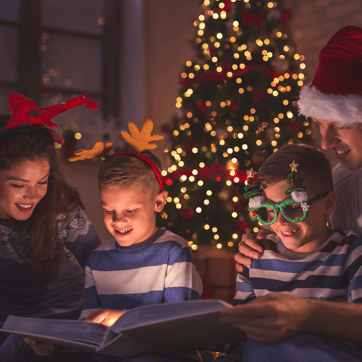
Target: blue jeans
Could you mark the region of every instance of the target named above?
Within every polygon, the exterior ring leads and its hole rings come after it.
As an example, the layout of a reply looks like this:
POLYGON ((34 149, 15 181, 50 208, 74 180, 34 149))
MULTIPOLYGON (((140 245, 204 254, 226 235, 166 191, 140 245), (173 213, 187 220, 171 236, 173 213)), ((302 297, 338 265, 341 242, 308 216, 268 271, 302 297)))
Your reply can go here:
POLYGON ((299 334, 278 343, 260 343, 248 338, 244 347, 239 349, 228 355, 217 358, 215 362, 308 362, 353 362, 362 361, 362 346, 350 342, 342 341, 316 334, 299 334))

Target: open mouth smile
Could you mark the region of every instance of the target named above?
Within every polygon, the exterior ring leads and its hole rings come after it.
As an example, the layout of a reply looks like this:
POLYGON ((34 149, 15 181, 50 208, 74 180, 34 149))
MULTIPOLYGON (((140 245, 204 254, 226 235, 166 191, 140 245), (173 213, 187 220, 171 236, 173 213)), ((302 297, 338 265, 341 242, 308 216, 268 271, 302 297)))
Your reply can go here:
POLYGON ((34 204, 19 204, 17 203, 15 204, 19 210, 25 213, 32 211, 34 204))
POLYGON ((120 231, 122 230, 116 230, 115 228, 115 232, 117 236, 124 236, 129 234, 133 229, 124 230, 120 231))
POLYGON ((281 234, 284 236, 290 237, 296 234, 299 230, 300 229, 294 229, 296 230, 288 231, 281 231, 281 234))
POLYGON ((337 150, 335 151, 336 153, 336 157, 340 159, 344 159, 349 154, 350 150, 337 150))

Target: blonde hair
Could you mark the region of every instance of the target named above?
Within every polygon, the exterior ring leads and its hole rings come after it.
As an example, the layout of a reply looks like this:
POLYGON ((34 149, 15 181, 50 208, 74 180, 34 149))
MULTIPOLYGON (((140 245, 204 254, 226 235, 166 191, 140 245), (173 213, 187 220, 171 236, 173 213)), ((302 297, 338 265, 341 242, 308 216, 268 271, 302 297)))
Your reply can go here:
MULTIPOLYGON (((122 187, 140 186, 145 193, 150 193, 151 198, 156 196, 160 191, 160 185, 156 175, 152 168, 143 160, 125 155, 114 155, 105 159, 105 160, 100 168, 97 176, 99 185, 100 188, 117 186, 122 187)), ((149 151, 144 151, 140 153, 151 160, 156 165, 159 170, 161 169, 161 161, 149 151)))

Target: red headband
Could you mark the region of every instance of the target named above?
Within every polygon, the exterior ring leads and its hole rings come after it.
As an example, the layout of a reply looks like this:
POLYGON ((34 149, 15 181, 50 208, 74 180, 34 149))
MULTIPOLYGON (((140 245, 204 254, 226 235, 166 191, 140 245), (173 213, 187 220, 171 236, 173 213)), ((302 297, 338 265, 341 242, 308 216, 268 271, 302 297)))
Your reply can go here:
POLYGON ((148 158, 141 154, 135 155, 132 154, 126 151, 121 151, 123 152, 117 152, 112 155, 123 155, 131 157, 137 158, 147 163, 152 169, 155 173, 159 183, 161 192, 163 191, 163 180, 160 172, 157 166, 148 158))

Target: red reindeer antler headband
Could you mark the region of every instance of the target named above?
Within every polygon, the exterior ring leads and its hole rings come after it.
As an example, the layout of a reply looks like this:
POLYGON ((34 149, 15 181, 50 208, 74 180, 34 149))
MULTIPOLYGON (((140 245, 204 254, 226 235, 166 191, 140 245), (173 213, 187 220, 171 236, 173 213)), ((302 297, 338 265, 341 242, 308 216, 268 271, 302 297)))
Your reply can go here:
MULTIPOLYGON (((99 109, 99 104, 95 101, 86 97, 88 92, 80 96, 73 98, 62 104, 61 104, 39 108, 36 106, 35 102, 24 96, 16 93, 11 93, 8 100, 12 115, 5 129, 0 134, 0 138, 14 133, 18 133, 22 131, 28 131, 32 129, 39 129, 43 124, 50 128, 57 127, 59 127, 50 120, 57 115, 80 105, 86 105, 86 108, 93 109, 99 109), (41 114, 35 117, 28 114, 30 112, 35 110, 41 114)), ((56 143, 64 144, 64 140, 57 132, 50 130, 56 143)))

